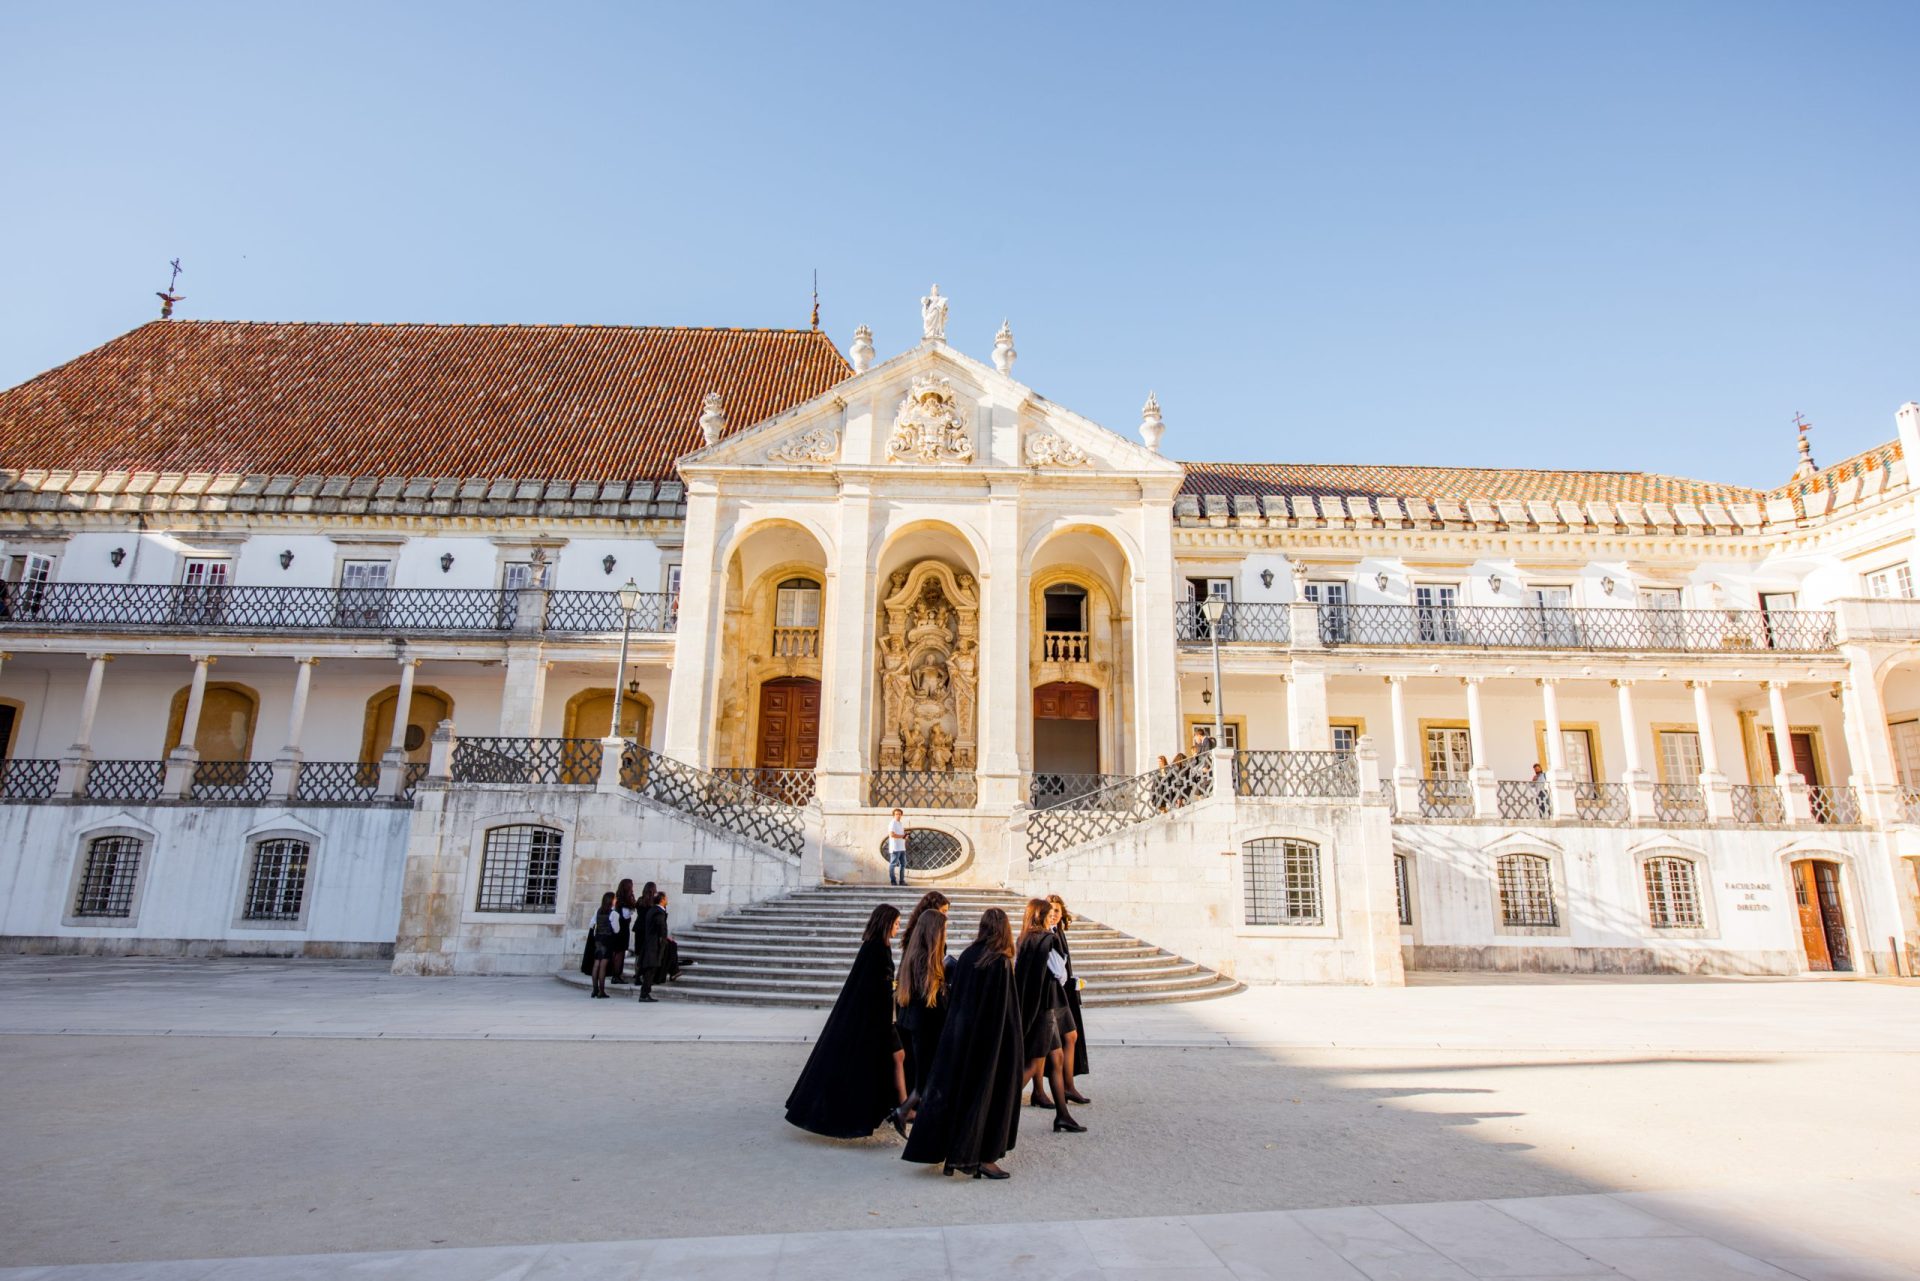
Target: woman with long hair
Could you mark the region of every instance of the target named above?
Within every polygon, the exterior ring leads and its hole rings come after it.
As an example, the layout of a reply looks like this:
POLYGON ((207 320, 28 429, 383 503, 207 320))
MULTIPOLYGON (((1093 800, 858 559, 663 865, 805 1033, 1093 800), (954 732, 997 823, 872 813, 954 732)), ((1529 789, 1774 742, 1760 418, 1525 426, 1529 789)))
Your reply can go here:
POLYGON ((1044 897, 1028 900, 1015 962, 1015 983, 1022 1015, 1025 1070, 1021 1085, 1034 1084, 1033 1106, 1052 1106, 1055 1111, 1054 1131, 1082 1132, 1086 1129, 1067 1112, 1062 1063, 1065 1023, 1070 1017, 1064 991, 1065 963, 1051 926, 1052 906, 1044 897), (1043 1078, 1052 1085, 1051 1101, 1040 1092, 1043 1078))
POLYGON ((947 970, 946 1019, 903 1159, 924 1164, 944 1162, 944 1173, 966 1172, 976 1178, 1004 1179, 1010 1176, 996 1162, 1016 1145, 1022 1062, 1020 1012, 1013 981, 1014 939, 1005 911, 991 907, 982 914, 977 938, 947 970))
POLYGON ((900 918, 898 907, 883 903, 872 911, 847 980, 786 1103, 786 1119, 794 1125, 828 1138, 869 1137, 884 1119, 905 1136, 906 1091, 903 1049, 894 1023, 892 937, 900 918))
POLYGON ((905 942, 896 985, 897 1024, 906 1050, 908 1094, 906 1110, 910 1117, 922 1095, 946 1019, 946 973, 950 958, 946 955, 947 913, 938 909, 925 912, 905 942))
POLYGON ((605 988, 612 949, 618 937, 618 923, 615 892, 609 891, 604 893, 589 930, 590 937, 594 951, 590 997, 594 999, 604 999, 610 997, 605 988))
POLYGON ((638 900, 634 891, 632 878, 623 878, 616 886, 614 908, 617 931, 607 963, 606 972, 609 978, 618 981, 623 977, 626 953, 631 949, 632 932, 638 916, 638 900))
POLYGON ((901 940, 903 949, 911 943, 915 928, 924 914, 931 911, 937 911, 943 914, 948 912, 950 905, 949 898, 938 890, 928 890, 918 901, 910 911, 898 936, 901 940))
POLYGON ((667 943, 670 937, 668 914, 665 907, 667 896, 663 891, 656 890, 650 881, 641 898, 639 942, 636 954, 636 982, 641 986, 637 1001, 651 1003, 657 1000, 652 994, 652 986, 658 979, 667 943))
POLYGON ((1090 1103, 1089 1099, 1077 1091, 1075 1077, 1090 1072, 1085 1038, 1081 984, 1074 973, 1067 931, 1075 918, 1059 895, 1050 893, 1047 899, 1053 910, 1052 920, 1060 951, 1065 960, 1067 976, 1064 985, 1072 1026, 1064 1032, 1065 1044, 1062 1055, 1063 1081, 1066 1100, 1076 1104, 1090 1103))

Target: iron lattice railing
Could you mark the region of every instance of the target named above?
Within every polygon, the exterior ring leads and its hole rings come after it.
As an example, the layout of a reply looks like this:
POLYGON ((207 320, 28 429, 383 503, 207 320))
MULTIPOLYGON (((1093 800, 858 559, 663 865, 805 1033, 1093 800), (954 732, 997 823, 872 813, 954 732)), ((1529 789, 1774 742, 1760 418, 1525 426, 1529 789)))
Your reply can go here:
POLYGON ((1545 780, 1496 780, 1496 792, 1499 814, 1502 819, 1521 821, 1536 821, 1553 818, 1551 790, 1545 780))
POLYGON ((164 784, 165 762, 160 760, 97 759, 92 761, 87 771, 85 791, 88 799, 114 801, 141 801, 159 799, 164 784))
MULTIPOLYGON (((623 630, 623 614, 616 591, 553 590, 548 592, 544 625, 547 631, 566 633, 617 634, 623 630)), ((632 618, 631 631, 639 633, 660 633, 674 631, 677 620, 677 597, 664 593, 642 593, 632 618)))
POLYGON ((793 806, 805 806, 814 799, 816 788, 816 771, 809 769, 753 767, 749 768, 723 768, 712 771, 716 777, 747 787, 761 795, 793 806))
POLYGON ((1631 806, 1626 787, 1618 782, 1576 782, 1574 790, 1575 817, 1584 823, 1609 825, 1627 823, 1631 815, 1631 806))
POLYGON ((1463 778, 1442 777, 1416 780, 1420 817, 1431 819, 1471 819, 1474 815, 1474 802, 1470 780, 1463 778))
POLYGON ((0 801, 15 802, 33 802, 49 799, 53 794, 58 782, 59 762, 53 759, 9 758, 0 761, 0 801))
POLYGON ((715 824, 738 835, 754 839, 797 859, 804 843, 804 809, 712 772, 690 766, 628 741, 623 755, 620 779, 621 786, 655 802, 715 824))
MULTIPOLYGON (((1837 648, 1833 614, 1822 611, 1787 611, 1604 609, 1564 607, 1350 604, 1320 606, 1321 640, 1327 645, 1556 649, 1707 652, 1742 651, 1828 652, 1837 648)), ((1221 641, 1230 640, 1223 627, 1221 641)))
POLYGON ((971 809, 977 802, 977 780, 972 772, 917 770, 876 770, 869 775, 869 805, 880 808, 931 809, 971 809))
POLYGON ((295 803, 307 805, 340 805, 361 806, 379 803, 382 799, 379 794, 380 765, 375 762, 345 761, 305 761, 298 767, 294 791, 295 803))
POLYGON ((1698 824, 1707 822, 1708 816, 1704 789, 1698 784, 1674 784, 1660 783, 1653 787, 1653 810, 1656 821, 1671 824, 1698 824))
POLYGON ((1858 825, 1861 821, 1861 812, 1856 792, 1852 787, 1811 785, 1807 788, 1813 821, 1825 825, 1858 825))
POLYGON ((1897 797, 1900 817, 1906 822, 1912 824, 1920 824, 1920 787, 1904 785, 1898 788, 1897 797))
POLYGON ((1211 796, 1212 784, 1211 760, 1206 757, 1195 757, 1144 773, 1031 812, 1027 821, 1029 861, 1033 862, 1132 825, 1143 822, 1211 796))
POLYGON ((419 783, 428 773, 430 766, 428 762, 409 762, 403 766, 399 796, 395 798, 401 803, 411 803, 419 783))
POLYGON ((451 780, 456 783, 478 783, 534 785, 595 784, 599 778, 602 745, 599 739, 492 737, 462 737, 455 741, 451 767, 451 780))
POLYGON ((195 765, 191 791, 193 800, 216 804, 251 804, 265 801, 270 794, 272 785, 272 763, 267 761, 201 761, 195 765))
POLYGON ((1239 751, 1234 756, 1236 793, 1243 796, 1333 799, 1357 798, 1359 794, 1358 758, 1352 751, 1239 751))
POLYGON ((1785 824, 1785 809, 1779 786, 1772 784, 1736 784, 1731 787, 1733 823, 1757 826, 1779 826, 1785 824))
POLYGON ((1125 775, 1090 773, 1051 773, 1040 772, 1027 775, 1027 795, 1029 808, 1047 808, 1073 800, 1125 779, 1125 775))
POLYGON ((496 632, 512 630, 517 614, 517 593, 503 590, 444 588, 343 588, 152 584, 50 583, 31 594, 18 593, 0 602, 0 626, 60 630, 191 630, 197 632, 344 631, 364 632, 496 632))
MULTIPOLYGON (((1272 602, 1227 602, 1217 628, 1220 643, 1286 643, 1290 636, 1290 609, 1287 604, 1272 602)), ((1199 602, 1181 602, 1175 605, 1176 639, 1182 642, 1210 643, 1217 625, 1209 623, 1199 602)))

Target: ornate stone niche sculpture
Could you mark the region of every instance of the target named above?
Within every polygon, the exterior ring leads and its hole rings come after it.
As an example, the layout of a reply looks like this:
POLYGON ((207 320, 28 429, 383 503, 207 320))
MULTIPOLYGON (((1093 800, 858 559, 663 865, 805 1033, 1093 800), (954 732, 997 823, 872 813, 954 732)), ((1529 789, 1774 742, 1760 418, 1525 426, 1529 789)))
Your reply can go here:
POLYGON ((893 458, 930 463, 971 462, 973 455, 973 443, 967 428, 967 416, 956 391, 945 377, 922 376, 914 379, 909 392, 897 411, 889 444, 889 453, 893 458))
POLYGON ((878 648, 882 698, 880 769, 968 773, 975 768, 977 749, 975 738, 978 658, 978 590, 973 578, 936 561, 925 561, 891 576, 881 608, 878 648))

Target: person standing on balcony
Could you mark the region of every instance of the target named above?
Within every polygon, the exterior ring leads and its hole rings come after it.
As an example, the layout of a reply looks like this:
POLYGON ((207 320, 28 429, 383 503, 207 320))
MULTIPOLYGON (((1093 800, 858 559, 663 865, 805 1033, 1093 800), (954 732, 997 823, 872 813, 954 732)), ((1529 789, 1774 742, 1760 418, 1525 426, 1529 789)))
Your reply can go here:
POLYGON ((895 808, 892 813, 888 837, 888 865, 889 885, 906 885, 906 863, 907 829, 902 808, 895 808))
POLYGON ((982 915, 977 938, 947 970, 946 1019, 902 1159, 925 1165, 944 1162, 944 1172, 998 1180, 1010 1177, 996 1162, 1016 1145, 1023 1052, 1020 1009, 1013 983, 1014 940, 1006 912, 990 907, 982 915))
POLYGON ((1064 1030, 1071 1018, 1065 997, 1064 982, 1067 967, 1052 927, 1053 907, 1044 897, 1028 900, 1015 962, 1015 983, 1023 1025, 1025 1069, 1021 1085, 1034 1084, 1032 1106, 1055 1109, 1054 1131, 1083 1132, 1087 1128, 1077 1123, 1067 1109, 1063 1072, 1064 1030), (1051 1099, 1043 1091, 1043 1080, 1051 1085, 1051 1099))
POLYGON ((1551 800, 1549 779, 1542 765, 1536 761, 1533 767, 1533 773, 1531 781, 1539 817, 1546 818, 1551 816, 1551 800))
POLYGON ((903 1048, 895 1022, 891 940, 900 918, 899 908, 883 903, 872 911, 846 982, 786 1103, 786 1119, 792 1125, 826 1137, 845 1139, 869 1137, 883 1120, 890 1121, 904 1138, 907 1101, 903 1048))

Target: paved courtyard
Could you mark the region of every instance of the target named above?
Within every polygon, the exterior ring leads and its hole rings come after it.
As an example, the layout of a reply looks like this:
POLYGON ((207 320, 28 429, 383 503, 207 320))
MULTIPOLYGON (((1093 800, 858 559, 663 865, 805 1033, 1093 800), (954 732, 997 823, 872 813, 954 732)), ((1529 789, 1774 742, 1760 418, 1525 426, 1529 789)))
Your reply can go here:
POLYGON ((1005 1185, 956 1180, 903 1164, 891 1132, 859 1144, 825 1142, 786 1127, 779 1110, 821 1012, 590 1001, 551 979, 404 980, 352 963, 0 959, 0 1266, 0 1277, 734 1277, 819 1276, 1282 1277, 1920 1277, 1920 1101, 1920 986, 1873 982, 1429 981, 1401 990, 1267 989, 1197 1006, 1100 1011, 1085 1136, 1051 1135, 1032 1111, 1005 1185))

